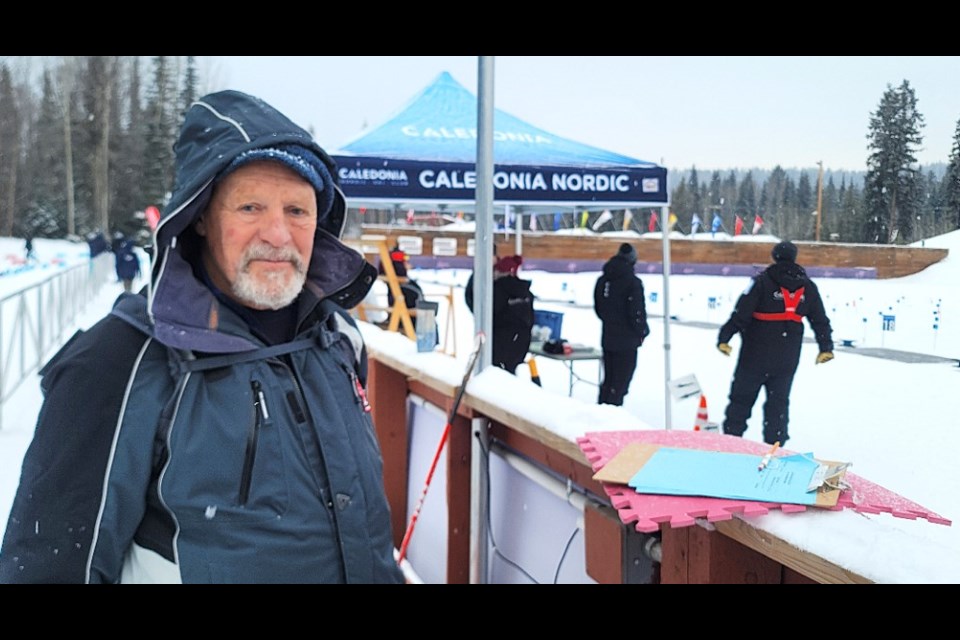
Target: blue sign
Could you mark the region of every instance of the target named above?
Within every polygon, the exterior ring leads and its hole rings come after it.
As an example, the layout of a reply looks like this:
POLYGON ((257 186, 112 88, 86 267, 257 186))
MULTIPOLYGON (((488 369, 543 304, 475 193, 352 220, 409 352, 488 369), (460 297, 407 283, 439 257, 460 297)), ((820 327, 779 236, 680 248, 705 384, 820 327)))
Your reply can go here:
POLYGON ((657 292, 650 292, 650 301, 652 302, 656 302, 657 300, 658 295, 657 292))
MULTIPOLYGON (((658 203, 667 201, 666 169, 658 166, 626 167, 590 167, 495 165, 492 178, 495 202, 524 202, 581 203, 585 201, 615 204, 658 203)), ((336 156, 340 185, 347 198, 404 200, 472 200, 476 198, 477 174, 474 164, 439 161, 419 161, 376 157, 336 156)))
POLYGON ((883 321, 883 331, 895 331, 895 315, 883 315, 882 319, 883 321))
POLYGON ((717 298, 715 297, 708 297, 708 307, 709 309, 713 309, 717 308, 717 298))

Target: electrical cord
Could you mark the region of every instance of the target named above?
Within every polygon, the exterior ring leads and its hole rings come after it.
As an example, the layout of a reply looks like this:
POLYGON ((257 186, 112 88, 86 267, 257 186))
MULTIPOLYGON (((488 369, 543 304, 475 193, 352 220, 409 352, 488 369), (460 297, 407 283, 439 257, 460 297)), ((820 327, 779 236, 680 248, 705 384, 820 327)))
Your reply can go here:
POLYGON ((557 582, 561 568, 571 545, 576 536, 579 531, 579 527, 575 527, 573 531, 568 539, 557 565, 553 580, 553 584, 557 584, 557 582))
POLYGON ((483 467, 488 489, 486 497, 486 508, 487 536, 495 555, 500 558, 506 563, 519 571, 534 584, 541 584, 536 579, 521 566, 509 558, 500 551, 493 534, 493 529, 491 517, 490 500, 490 471, 489 466, 490 458, 489 449, 484 447, 479 434, 474 434, 478 441, 480 450, 484 457, 485 461, 483 467))
MULTIPOLYGON (((486 497, 486 510, 487 536, 495 555, 506 563, 520 572, 534 584, 541 584, 524 568, 501 552, 494 537, 491 517, 490 500, 491 491, 489 489, 491 485, 490 480, 490 454, 489 447, 485 448, 479 434, 474 434, 478 441, 480 450, 484 457, 484 463, 483 467, 488 489, 486 497)), ((558 577, 564 561, 571 545, 579 530, 577 526, 568 539, 555 569, 553 580, 553 584, 557 584, 558 577)))

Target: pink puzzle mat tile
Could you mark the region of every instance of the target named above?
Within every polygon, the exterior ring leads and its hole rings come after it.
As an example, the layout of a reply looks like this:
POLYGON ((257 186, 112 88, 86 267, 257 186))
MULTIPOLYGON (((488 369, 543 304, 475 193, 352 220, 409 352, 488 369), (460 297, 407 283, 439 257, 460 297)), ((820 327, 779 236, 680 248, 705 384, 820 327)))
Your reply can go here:
MULTIPOLYGON (((707 497, 640 494, 627 485, 603 483, 604 489, 625 524, 635 523, 636 531, 647 533, 657 531, 663 523, 673 527, 692 526, 697 518, 704 518, 712 522, 732 519, 734 514, 750 517, 764 515, 774 508, 786 513, 800 512, 812 507, 794 504, 750 501, 707 497)), ((769 445, 733 436, 695 431, 659 430, 638 430, 630 431, 589 432, 576 441, 595 471, 599 470, 626 445, 635 442, 705 450, 764 455, 769 449, 769 445)), ((889 513, 893 516, 912 520, 923 518, 932 523, 950 525, 951 521, 897 494, 847 471, 844 479, 851 487, 842 492, 836 506, 830 510, 852 509, 864 513, 889 513)), ((797 452, 780 449, 777 455, 789 455, 797 452)))

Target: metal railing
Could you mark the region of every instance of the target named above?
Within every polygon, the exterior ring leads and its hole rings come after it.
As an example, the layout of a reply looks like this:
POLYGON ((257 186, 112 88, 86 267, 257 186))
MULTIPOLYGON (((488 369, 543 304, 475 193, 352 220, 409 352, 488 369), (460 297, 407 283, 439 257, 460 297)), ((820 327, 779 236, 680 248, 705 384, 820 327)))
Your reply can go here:
POLYGON ((86 263, 76 265, 57 272, 46 278, 0 298, 0 430, 3 426, 3 407, 24 381, 42 367, 44 362, 72 335, 78 317, 99 293, 102 287, 113 276, 114 258, 113 253, 104 253, 86 263))

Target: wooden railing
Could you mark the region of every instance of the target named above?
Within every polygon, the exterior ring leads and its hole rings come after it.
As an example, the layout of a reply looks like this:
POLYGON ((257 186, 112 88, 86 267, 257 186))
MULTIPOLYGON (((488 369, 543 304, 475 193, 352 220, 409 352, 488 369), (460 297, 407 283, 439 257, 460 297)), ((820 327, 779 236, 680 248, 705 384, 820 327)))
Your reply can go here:
MULTIPOLYGON (((867 579, 735 518, 707 526, 665 527, 656 534, 659 560, 647 582, 664 584, 673 583, 869 583, 867 579)), ((598 482, 592 480, 593 470, 578 446, 534 421, 516 416, 506 408, 467 391, 454 418, 446 451, 448 516, 447 521, 447 583, 467 583, 470 575, 470 514, 467 508, 471 501, 471 460, 470 423, 475 418, 487 418, 492 439, 595 496, 606 495, 598 482)), ((407 429, 407 398, 411 393, 449 412, 457 388, 368 343, 371 360, 368 392, 384 458, 384 476, 392 512, 395 543, 399 546, 405 530, 409 489, 420 481, 408 477, 410 435, 407 429)), ((622 523, 610 503, 585 509, 586 571, 598 583, 624 583, 636 581, 635 568, 640 548, 649 546, 651 538, 622 523)))

